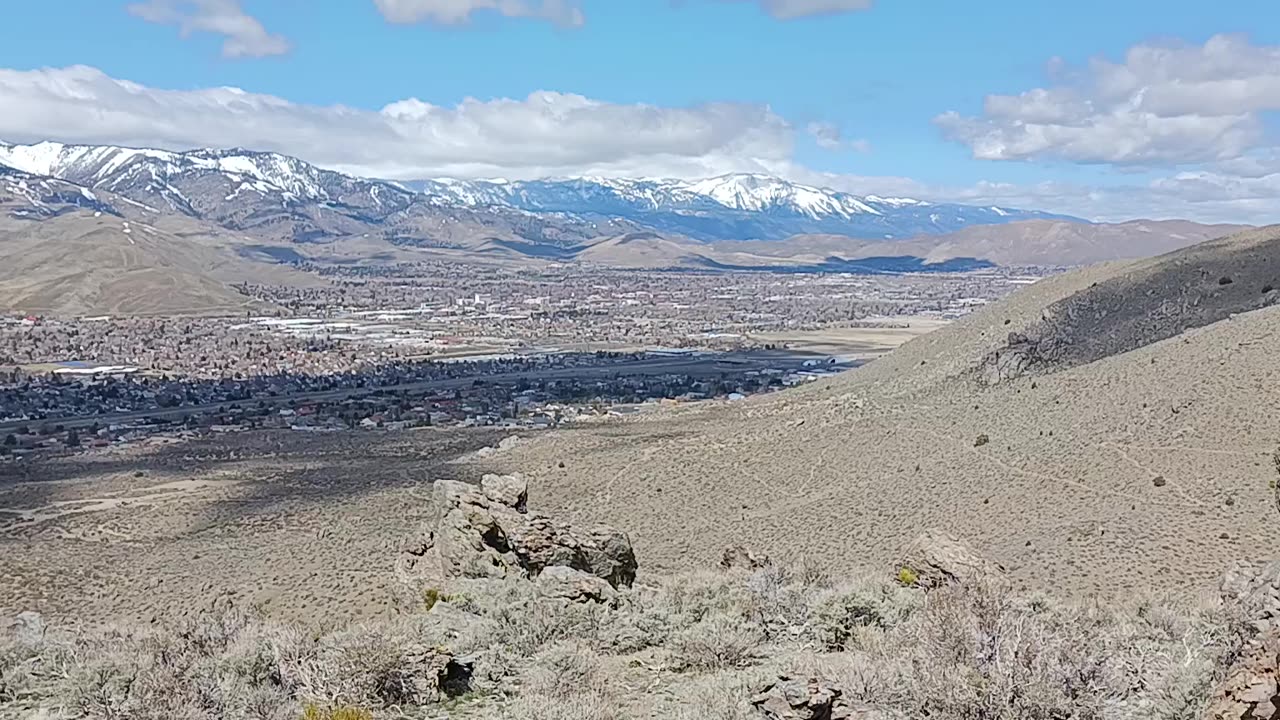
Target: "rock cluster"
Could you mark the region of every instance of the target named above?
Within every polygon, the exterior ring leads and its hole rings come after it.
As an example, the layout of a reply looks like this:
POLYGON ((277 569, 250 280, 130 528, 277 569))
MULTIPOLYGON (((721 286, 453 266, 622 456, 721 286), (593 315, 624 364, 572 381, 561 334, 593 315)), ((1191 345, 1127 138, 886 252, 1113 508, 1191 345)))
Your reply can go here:
POLYGON ((769 556, 756 553, 740 545, 736 545, 727 548, 723 551, 720 563, 721 567, 726 570, 739 569, 756 570, 770 566, 772 562, 769 556))
POLYGON ((993 385, 1018 378, 1031 372, 1038 366, 1045 364, 1047 360, 1038 341, 1023 333, 1009 333, 1005 346, 994 351, 985 358, 979 369, 979 374, 983 382, 989 385, 993 385))
POLYGON ((1225 602, 1239 605, 1248 613, 1254 632, 1240 660, 1228 672, 1227 677, 1214 689, 1205 720, 1269 720, 1280 716, 1280 561, 1262 565, 1240 563, 1223 576, 1220 589, 1225 602))
POLYGON ((913 540, 904 550, 900 566, 903 571, 908 571, 915 585, 928 589, 955 583, 965 584, 981 579, 1000 582, 1006 577, 1004 567, 981 556, 956 537, 936 530, 927 530, 913 540))
POLYGON ((628 535, 602 525, 581 531, 564 522, 527 511, 527 480, 517 475, 505 476, 485 475, 479 486, 453 481, 438 481, 434 485, 435 518, 410 541, 399 557, 398 568, 402 577, 414 584, 442 584, 450 580, 515 577, 539 580, 538 587, 548 595, 576 600, 611 601, 617 588, 631 587, 638 567, 628 535))
POLYGON ((890 720, 895 717, 882 709, 848 702, 839 688, 816 678, 801 679, 783 675, 768 685, 752 699, 752 705, 768 720, 890 720))
POLYGON ((816 678, 800 679, 780 675, 777 680, 764 688, 752 701, 752 705, 770 720, 847 720, 850 716, 848 703, 843 699, 841 690, 816 678))

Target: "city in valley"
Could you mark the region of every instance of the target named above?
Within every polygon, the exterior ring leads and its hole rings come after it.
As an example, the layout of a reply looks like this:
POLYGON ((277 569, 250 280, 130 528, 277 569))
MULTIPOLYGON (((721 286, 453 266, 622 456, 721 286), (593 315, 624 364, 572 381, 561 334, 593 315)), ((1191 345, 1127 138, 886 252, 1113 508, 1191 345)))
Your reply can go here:
POLYGON ((658 404, 729 401, 800 384, 858 365, 1038 278, 1037 270, 901 274, 633 271, 569 267, 536 270, 421 262, 402 266, 325 269, 323 282, 310 287, 245 285, 239 291, 272 310, 228 317, 9 316, 0 325, 0 462, 22 466, 51 456, 264 429, 285 429, 297 432, 380 431, 475 426, 535 429, 637 412, 658 404))

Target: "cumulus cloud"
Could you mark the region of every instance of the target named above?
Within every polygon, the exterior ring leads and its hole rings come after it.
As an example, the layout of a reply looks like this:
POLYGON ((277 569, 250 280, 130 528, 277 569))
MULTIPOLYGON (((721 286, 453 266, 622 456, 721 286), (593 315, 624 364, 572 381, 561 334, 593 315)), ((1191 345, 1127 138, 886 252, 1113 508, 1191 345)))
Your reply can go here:
POLYGON ((327 167, 363 175, 407 180, 435 176, 525 178, 583 174, 699 177, 733 171, 778 172, 791 158, 795 129, 765 106, 717 102, 679 109, 641 104, 614 104, 566 93, 536 92, 523 99, 467 100, 448 108, 409 98, 376 111, 339 106, 307 105, 232 88, 161 90, 113 78, 94 68, 79 66, 31 71, 0 70, 0 137, 13 141, 53 140, 180 149, 241 146, 290 154, 327 167))
POLYGON ((238 0, 148 0, 131 4, 127 8, 130 13, 149 22, 178 26, 183 38, 200 31, 224 36, 222 55, 229 58, 262 57, 287 54, 290 49, 290 42, 282 36, 268 32, 260 21, 244 12, 238 0))
POLYGON ((411 24, 425 21, 445 25, 465 24, 470 21, 474 13, 487 11, 514 18, 529 18, 545 20, 565 27, 577 27, 584 24, 584 16, 576 0, 374 0, 375 5, 388 21, 400 24, 411 24))
POLYGON ((1079 70, 1054 60, 1050 68, 1064 80, 1047 88, 1036 88, 1015 96, 993 95, 986 98, 982 114, 974 118, 950 111, 934 119, 947 136, 970 146, 975 158, 994 160, 1058 159, 1076 162, 1128 165, 1192 164, 1231 161, 1265 143, 1261 113, 1280 109, 1280 47, 1252 45, 1244 35, 1217 35, 1201 46, 1138 45, 1130 49, 1121 63, 1098 57, 1079 70))
POLYGON ((862 176, 814 171, 794 161, 795 141, 800 131, 850 146, 837 129, 819 123, 797 129, 765 106, 721 102, 676 108, 637 104, 614 104, 566 93, 540 91, 521 99, 467 100, 448 108, 409 98, 376 110, 294 103, 283 98, 230 88, 163 90, 113 78, 92 67, 76 67, 28 71, 0 70, 0 138, 12 142, 56 141, 183 149, 199 147, 241 147, 282 152, 327 167, 354 174, 392 179, 505 177, 523 179, 582 175, 699 178, 733 172, 760 172, 855 193, 1043 209, 1102 220, 1178 217, 1204 221, 1280 222, 1278 155, 1255 154, 1252 178, 1237 174, 1225 165, 1173 173, 1152 183, 1103 188, 1055 183, 1024 185, 978 183, 967 186, 931 185, 909 177, 862 176))

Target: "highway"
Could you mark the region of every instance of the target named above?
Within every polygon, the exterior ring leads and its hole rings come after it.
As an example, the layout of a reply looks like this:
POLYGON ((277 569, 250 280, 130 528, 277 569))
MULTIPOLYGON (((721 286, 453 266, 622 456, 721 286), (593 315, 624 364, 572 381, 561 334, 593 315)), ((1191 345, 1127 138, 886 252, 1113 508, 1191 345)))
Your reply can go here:
POLYGON ((390 385, 295 393, 286 395, 254 397, 243 400, 105 414, 6 422, 0 422, 0 435, 12 432, 23 426, 61 425, 66 428, 82 428, 97 424, 102 426, 134 422, 146 419, 172 419, 212 412, 232 404, 255 405, 262 402, 271 407, 295 403, 337 401, 388 392, 411 391, 425 392, 453 389, 470 386, 478 380, 488 383, 513 383, 522 380, 537 380, 611 377, 617 375, 649 375, 678 374, 694 376, 715 376, 721 373, 770 368, 798 370, 814 356, 799 356, 780 353, 756 354, 733 353, 690 356, 651 357, 596 366, 577 366, 505 373, 484 374, 390 385))

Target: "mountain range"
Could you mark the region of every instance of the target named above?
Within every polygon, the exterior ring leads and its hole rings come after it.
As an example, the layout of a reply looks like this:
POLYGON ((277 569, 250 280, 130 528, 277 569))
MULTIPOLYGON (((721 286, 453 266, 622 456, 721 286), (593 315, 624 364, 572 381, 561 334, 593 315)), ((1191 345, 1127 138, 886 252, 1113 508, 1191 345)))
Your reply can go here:
POLYGON ((696 181, 648 179, 587 178, 517 182, 493 181, 422 181, 413 185, 433 199, 471 207, 510 207, 537 213, 559 213, 586 218, 618 217, 661 232, 677 234, 700 240, 781 240, 798 234, 823 233, 873 239, 893 239, 945 233, 975 225, 991 225, 1031 219, 1079 219, 1019 209, 930 203, 914 199, 856 195, 799 184, 760 174, 733 174, 696 181))
POLYGON ((406 184, 357 177, 319 168, 291 156, 238 149, 205 149, 185 152, 49 143, 0 146, 0 164, 32 175, 53 178, 89 189, 109 191, 151 209, 205 219, 230 229, 264 231, 291 242, 316 242, 373 231, 409 244, 444 246, 459 243, 458 237, 438 237, 428 218, 444 216, 458 222, 506 230, 527 241, 565 246, 587 238, 641 229, 702 240, 780 240, 799 234, 819 233, 880 240, 941 234, 976 225, 993 225, 1032 219, 1073 219, 1036 211, 933 203, 913 199, 862 196, 803 185, 764 175, 728 175, 699 181, 589 178, 516 182, 488 180, 427 180, 406 184))
POLYGON ((174 297, 175 306, 223 311, 243 300, 228 283, 310 283, 316 276, 297 267, 330 264, 377 264, 434 260, 529 265, 573 262, 598 266, 726 271, 952 272, 992 266, 1066 266, 1158 254, 1240 230, 1242 226, 1152 220, 1110 224, 1011 208, 937 204, 913 199, 853 195, 759 175, 732 175, 698 181, 588 178, 515 182, 440 180, 401 183, 351 176, 276 153, 215 149, 179 151, 47 143, 0 146, 0 291, 7 309, 69 312, 107 306, 118 312, 162 312, 165 302, 147 297, 174 297), (33 267, 33 256, 60 260, 33 267), (100 247, 128 248, 126 252, 99 252, 100 247))

